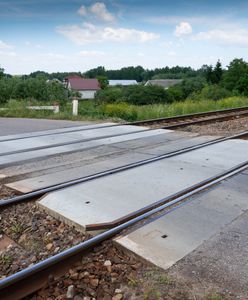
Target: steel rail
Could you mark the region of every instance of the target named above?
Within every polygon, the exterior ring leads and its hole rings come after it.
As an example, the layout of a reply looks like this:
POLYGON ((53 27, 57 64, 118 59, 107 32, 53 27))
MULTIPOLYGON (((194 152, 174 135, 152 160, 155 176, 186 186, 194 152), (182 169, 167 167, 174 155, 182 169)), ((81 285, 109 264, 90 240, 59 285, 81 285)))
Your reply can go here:
POLYGON ((60 143, 44 146, 40 146, 32 148, 29 148, 11 151, 3 153, 0 153, 0 157, 2 156, 6 156, 10 155, 23 153, 36 151, 41 150, 63 146, 76 144, 81 143, 98 140, 104 139, 121 136, 124 136, 138 133, 147 132, 154 130, 159 130, 157 129, 149 129, 145 128, 147 129, 132 131, 134 132, 128 132, 103 136, 94 137, 90 138, 82 139, 78 139, 74 141, 71 141, 60 143))
MULTIPOLYGON (((8 138, 4 139, 5 140, 0 139, 0 143, 3 142, 18 140, 33 138, 38 137, 55 135, 67 133, 83 131, 93 130, 97 129, 113 127, 125 125, 123 124, 110 124, 112 125, 107 125, 90 128, 74 129, 66 131, 63 131, 55 133, 43 133, 34 135, 30 135, 19 137, 8 138)), ((84 126, 84 125, 75 125, 71 128, 80 127, 84 126)), ((65 129, 71 127, 64 127, 65 129)), ((86 126, 90 126, 91 124, 87 125, 85 125, 86 126)), ((23 134, 27 134, 29 133, 25 133, 23 134)), ((56 129, 51 129, 54 130, 56 129)), ((61 129, 63 129, 62 127, 61 129)))
POLYGON ((227 140, 239 138, 248 135, 248 131, 230 136, 229 137, 219 138, 192 146, 187 147, 178 150, 163 154, 136 162, 128 164, 118 167, 99 172, 91 175, 82 177, 46 187, 47 188, 38 189, 28 193, 11 198, 7 199, 0 199, 0 208, 4 208, 10 205, 16 204, 24 201, 28 201, 41 196, 49 192, 51 192, 72 186, 81 183, 86 182, 107 176, 138 167, 164 159, 185 153, 218 143, 223 142, 227 140))
POLYGON ((239 114, 231 114, 222 116, 218 116, 204 119, 198 120, 194 120, 186 122, 169 125, 158 127, 161 129, 172 129, 176 128, 185 127, 191 125, 202 124, 206 124, 214 122, 222 122, 226 120, 235 119, 241 117, 247 116, 248 114, 248 112, 243 112, 239 114))
MULTIPOLYGON (((138 133, 144 132, 148 132, 160 129, 169 129, 186 126, 194 124, 205 123, 221 120, 229 119, 233 117, 236 117, 244 115, 248 115, 248 112, 243 112, 238 115, 234 114, 227 115, 223 116, 218 116, 211 118, 200 120, 191 121, 177 124, 168 125, 157 128, 148 128, 131 132, 122 133, 118 134, 113 134, 104 136, 92 137, 93 138, 80 139, 73 141, 71 141, 49 145, 23 149, 11 151, 3 153, 0 153, 0 157, 2 156, 6 156, 10 155, 23 153, 37 151, 47 149, 54 148, 62 146, 71 145, 81 143, 109 138, 128 135, 138 133)), ((127 125, 131 125, 135 123, 126 123, 124 124, 115 124, 110 126, 106 126, 107 128, 109 127, 113 127, 127 125)), ((146 124, 149 122, 154 122, 154 120, 142 121, 139 124, 146 124)), ((179 116, 180 119, 183 116, 179 116)), ((169 119, 163 119, 164 121, 169 119)), ((135 124, 138 124, 136 121, 135 124)), ((170 118, 170 120, 172 119, 174 118, 170 118)), ((93 130, 96 129, 95 127, 93 130)), ((179 117, 174 117, 177 118, 179 117)))
MULTIPOLYGON (((206 181, 204 185, 195 185, 195 188, 184 194, 177 193, 171 196, 171 201, 166 200, 167 202, 140 215, 126 222, 104 232, 60 253, 46 259, 34 265, 7 277, 7 278, 0 280, 0 299, 13 300, 20 299, 31 294, 32 293, 47 285, 50 279, 56 280, 74 263, 80 260, 82 256, 95 246, 105 240, 113 237, 125 229, 165 209, 177 204, 185 205, 186 202, 182 203, 183 200, 193 200, 188 198, 226 179, 239 173, 248 168, 248 160, 236 166, 217 175, 216 179, 212 178, 211 182, 206 181)), ((173 209, 180 207, 179 205, 173 209)))
MULTIPOLYGON (((225 175, 226 175, 226 171, 224 171, 207 179, 200 182, 196 184, 186 188, 174 194, 163 199, 148 205, 142 208, 132 212, 122 217, 110 222, 99 223, 95 224, 90 224, 86 225, 86 231, 94 231, 110 229, 128 221, 149 211, 160 206, 169 202, 175 199, 191 192, 216 180, 217 180, 225 175)), ((246 166, 248 164, 248 160, 246 162, 239 165, 238 164, 238 168, 246 166)), ((234 167, 228 170, 228 174, 236 170, 237 166, 234 167)))
POLYGON ((135 121, 130 124, 134 125, 139 125, 149 123, 147 124, 151 123, 165 121, 176 121, 182 119, 188 118, 201 117, 213 115, 217 114, 237 112, 240 111, 247 110, 248 108, 246 105, 245 107, 243 107, 228 109, 218 110, 214 111, 202 112, 191 114, 187 114, 176 116, 172 116, 172 117, 149 119, 145 120, 135 121))
MULTIPOLYGON (((216 114, 219 114, 236 112, 247 110, 248 110, 248 107, 237 107, 239 108, 226 109, 214 111, 202 112, 191 114, 187 114, 183 115, 164 118, 152 119, 145 120, 132 122, 128 122, 124 123, 107 125, 90 128, 74 129, 66 131, 67 130, 55 133, 43 133, 30 136, 30 135, 20 137, 12 138, 7 138, 3 140, 0 139, 0 143, 2 142, 18 140, 46 136, 75 132, 93 130, 104 128, 108 128, 127 125, 138 125, 155 122, 166 121, 175 121, 187 118, 191 118, 208 116, 216 114)), ((78 125, 73 127, 79 127, 84 126, 82 125, 78 125)), ((90 126, 90 123, 89 125, 85 125, 86 126, 90 126)), ((69 127, 64 127, 65 129, 69 127)))

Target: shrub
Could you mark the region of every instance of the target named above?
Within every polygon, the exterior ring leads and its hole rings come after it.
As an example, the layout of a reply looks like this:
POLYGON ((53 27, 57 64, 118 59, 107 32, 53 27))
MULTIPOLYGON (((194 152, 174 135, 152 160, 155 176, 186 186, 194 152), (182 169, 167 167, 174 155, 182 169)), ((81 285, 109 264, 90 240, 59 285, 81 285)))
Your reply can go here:
POLYGON ((65 101, 67 97, 66 96, 66 92, 64 87, 61 83, 53 82, 46 82, 45 79, 37 78, 30 78, 28 79, 12 77, 13 78, 4 78, 0 79, 0 103, 6 103, 10 99, 15 99, 19 100, 28 99, 34 99, 40 101, 65 101))
POLYGON ((130 105, 126 103, 120 103, 116 104, 105 104, 100 107, 101 112, 107 117, 110 117, 123 119, 129 121, 133 121, 137 119, 137 112, 134 106, 130 105))
POLYGON ((120 86, 118 87, 109 87, 104 90, 97 91, 96 98, 99 102, 107 103, 126 102, 131 104, 140 105, 144 105, 158 103, 167 103, 171 102, 172 97, 170 95, 165 89, 159 86, 155 86, 149 85, 150 86, 136 85, 132 85, 125 87, 120 86))
POLYGON ((99 90, 96 94, 96 100, 100 101, 98 102, 111 103, 118 102, 122 101, 123 95, 122 88, 120 87, 107 87, 107 88, 103 90, 99 90))
POLYGON ((231 96, 231 92, 226 89, 225 88, 218 85, 206 85, 200 92, 191 94, 189 97, 190 99, 195 100, 217 100, 226 98, 231 96))
POLYGON ((158 103, 165 103, 169 102, 169 98, 167 93, 163 87, 157 86, 148 85, 148 86, 139 85, 129 86, 127 88, 123 89, 123 97, 126 102, 137 105, 144 105, 158 103))

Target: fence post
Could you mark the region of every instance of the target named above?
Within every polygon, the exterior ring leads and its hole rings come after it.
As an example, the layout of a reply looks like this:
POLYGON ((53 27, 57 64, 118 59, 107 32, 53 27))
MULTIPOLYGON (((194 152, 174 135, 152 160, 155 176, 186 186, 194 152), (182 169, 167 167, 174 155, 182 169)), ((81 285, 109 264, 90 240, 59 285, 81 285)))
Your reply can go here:
POLYGON ((73 98, 72 101, 72 114, 75 116, 79 115, 78 114, 78 99, 77 98, 73 98))

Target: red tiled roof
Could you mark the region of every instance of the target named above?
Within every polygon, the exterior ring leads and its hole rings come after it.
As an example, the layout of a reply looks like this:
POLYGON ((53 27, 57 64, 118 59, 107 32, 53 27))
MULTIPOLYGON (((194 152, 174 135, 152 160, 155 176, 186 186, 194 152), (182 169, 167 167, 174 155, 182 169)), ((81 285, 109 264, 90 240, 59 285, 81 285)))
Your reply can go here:
POLYGON ((72 77, 68 77, 68 82, 69 82, 72 89, 75 90, 98 90, 100 89, 100 85, 97 79, 85 79, 80 77, 76 77, 74 76, 72 77))

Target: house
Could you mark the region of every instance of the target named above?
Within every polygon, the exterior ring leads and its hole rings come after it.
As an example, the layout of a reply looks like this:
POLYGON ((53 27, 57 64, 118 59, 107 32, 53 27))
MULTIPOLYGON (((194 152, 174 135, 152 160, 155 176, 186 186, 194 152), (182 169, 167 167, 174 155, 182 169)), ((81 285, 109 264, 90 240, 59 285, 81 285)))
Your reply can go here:
POLYGON ((119 85, 123 86, 136 85, 138 84, 136 80, 109 80, 109 86, 115 86, 119 85))
POLYGON ((97 79, 91 79, 83 78, 77 75, 73 75, 65 78, 64 83, 67 89, 79 92, 81 99, 94 99, 95 95, 96 92, 101 89, 100 86, 100 85, 97 79))
POLYGON ((145 86, 152 85, 157 85, 163 87, 164 89, 168 89, 169 87, 173 86, 182 82, 182 79, 164 79, 166 80, 160 79, 162 80, 148 80, 145 85, 145 86))

